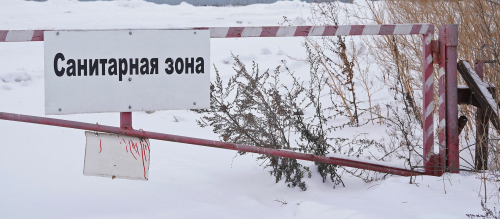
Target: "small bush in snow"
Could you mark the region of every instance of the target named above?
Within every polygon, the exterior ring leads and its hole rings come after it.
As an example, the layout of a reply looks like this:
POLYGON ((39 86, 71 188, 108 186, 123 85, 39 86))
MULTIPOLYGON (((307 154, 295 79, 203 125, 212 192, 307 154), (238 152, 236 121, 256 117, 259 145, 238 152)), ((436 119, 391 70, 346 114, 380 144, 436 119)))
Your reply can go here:
MULTIPOLYGON (((330 123, 335 117, 343 114, 344 110, 341 106, 322 105, 322 100, 328 99, 328 88, 326 76, 318 72, 318 63, 311 62, 310 72, 307 83, 296 77, 285 65, 276 67, 272 72, 268 70, 260 72, 258 64, 254 63, 250 72, 237 56, 233 56, 236 75, 230 78, 226 87, 220 77, 216 68, 216 80, 211 86, 211 109, 194 110, 204 115, 197 123, 203 127, 209 126, 213 127, 213 131, 218 134, 223 141, 235 143, 277 149, 284 149, 324 156, 330 153, 342 153, 359 157, 364 149, 374 144, 372 140, 362 143, 356 140, 350 141, 346 138, 328 136, 334 129, 341 129, 345 126, 359 126, 351 121, 339 126, 334 126, 330 123), (359 143, 360 147, 355 149, 350 145, 359 143), (287 83, 282 82, 283 78, 287 83)), ((265 155, 260 155, 257 159, 261 161, 264 166, 270 168, 269 173, 275 177, 276 182, 284 179, 287 186, 292 187, 298 186, 303 190, 307 189, 306 184, 303 179, 306 176, 311 177, 311 170, 294 159, 265 155)), ((328 177, 335 185, 344 185, 341 176, 339 166, 321 163, 315 163, 324 183, 328 177)), ((354 174, 360 174, 355 171, 348 171, 354 174)))

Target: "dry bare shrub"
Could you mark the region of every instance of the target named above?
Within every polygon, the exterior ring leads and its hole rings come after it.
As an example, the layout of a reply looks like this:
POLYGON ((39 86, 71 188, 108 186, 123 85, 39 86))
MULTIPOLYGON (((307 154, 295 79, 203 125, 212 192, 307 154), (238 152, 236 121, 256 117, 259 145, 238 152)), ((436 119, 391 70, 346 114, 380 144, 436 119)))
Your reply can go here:
MULTIPOLYGON (((484 80, 493 83, 496 87, 500 87, 500 65, 498 61, 500 53, 500 3, 496 0, 485 1, 481 0, 451 1, 393 1, 389 0, 379 4, 368 3, 370 11, 373 15, 373 22, 380 24, 387 23, 430 23, 438 26, 444 24, 459 24, 459 32, 458 58, 473 63, 477 60, 496 60, 496 63, 485 65, 484 80)), ((382 53, 373 53, 381 65, 385 65, 389 69, 399 62, 395 56, 390 54, 395 45, 407 48, 402 58, 403 62, 408 62, 408 67, 410 71, 402 72, 401 77, 412 78, 415 82, 411 84, 421 90, 422 79, 421 68, 421 40, 417 37, 405 37, 401 36, 394 40, 387 39, 380 40, 374 39, 376 48, 385 48, 382 53)), ((470 135, 474 136, 475 124, 475 108, 471 106, 460 106, 460 113, 466 115, 470 121, 464 132, 464 136, 467 141, 470 135)), ((459 85, 466 83, 459 77, 459 85)), ((439 94, 436 87, 434 100, 439 94)), ((435 71, 435 83, 438 75, 435 71)), ((438 109, 437 104, 435 108, 436 114, 438 109)), ((474 165, 465 168, 474 168, 474 165)), ((500 89, 496 90, 498 96, 500 89)), ((493 139, 497 137, 493 136, 489 137, 493 139)))
MULTIPOLYGON (((347 138, 327 136, 335 128, 326 123, 335 118, 334 109, 321 104, 320 100, 323 95, 326 84, 324 74, 318 74, 316 66, 311 65, 310 76, 307 80, 302 80, 296 77, 285 65, 276 67, 273 71, 266 70, 261 73, 257 63, 253 63, 251 70, 247 69, 246 65, 240 61, 237 56, 233 56, 235 63, 233 68, 237 74, 230 78, 225 86, 216 68, 216 81, 211 84, 211 109, 194 110, 204 116, 197 123, 203 127, 212 126, 214 132, 220 136, 222 141, 268 148, 290 150, 322 156, 332 152, 339 152, 347 138), (282 79, 286 79, 289 83, 283 83, 282 79), (304 115, 306 111, 313 112, 304 115)), ((297 186, 303 190, 307 189, 304 177, 311 177, 311 171, 295 159, 266 155, 259 155, 257 159, 266 167, 270 168, 269 173, 274 176, 277 183, 283 179, 289 188, 297 186)), ((336 185, 344 185, 337 165, 319 163, 315 163, 324 183, 328 177, 336 185)), ((356 155, 354 149, 351 154, 356 155)), ((238 152, 242 155, 246 152, 238 152)))
MULTIPOLYGON (((430 23, 435 25, 436 29, 434 38, 437 39, 437 26, 445 24, 459 24, 459 35, 458 58, 473 63, 477 60, 492 60, 492 63, 485 65, 484 74, 484 80, 490 82, 496 87, 500 88, 500 45, 500 1, 496 0, 433 1, 427 0, 401 1, 387 0, 389 1, 367 1, 363 3, 357 2, 358 8, 339 7, 339 3, 331 2, 318 3, 318 8, 313 9, 313 19, 327 25, 338 25, 338 14, 342 13, 347 19, 345 24, 401 24, 430 23)), ((384 148, 384 153, 392 153, 397 149, 407 148, 406 151, 399 151, 400 158, 411 159, 412 155, 401 156, 409 151, 415 153, 421 150, 421 144, 418 140, 422 131, 422 117, 421 113, 422 97, 422 43, 421 36, 375 36, 365 41, 373 58, 382 69, 383 74, 377 77, 390 89, 395 100, 405 106, 400 110, 388 109, 387 122, 393 125, 388 130, 392 142, 384 148)), ((461 154, 462 169, 474 171, 474 169, 483 166, 488 166, 493 170, 478 177, 495 182, 500 168, 500 157, 499 132, 489 131, 489 159, 482 158, 480 151, 477 156, 474 151, 476 136, 476 124, 476 108, 469 105, 462 105, 459 109, 460 115, 466 115, 469 121, 461 136, 461 149, 470 152, 461 154), (481 158, 483 162, 487 160, 488 164, 474 164, 475 157, 481 158)), ((438 99, 439 92, 437 86, 438 75, 436 67, 434 75, 434 99, 438 99)), ((438 101, 434 101, 436 119, 438 110, 438 101)), ((380 114, 380 106, 374 109, 375 114, 380 114)), ((466 84, 459 75, 459 84, 466 84)), ((496 89, 495 97, 500 95, 500 89, 496 89)), ((415 155, 416 159, 421 155, 415 155)))
MULTIPOLYGON (((306 62, 310 65, 309 75, 304 75, 300 79, 287 67, 286 62, 272 70, 260 71, 258 63, 253 63, 250 69, 236 56, 232 56, 235 62, 233 68, 236 74, 230 78, 226 85, 221 79, 216 68, 216 79, 211 86, 211 109, 193 110, 203 115, 197 123, 203 127, 212 127, 214 132, 219 135, 222 141, 268 148, 289 150, 321 156, 328 156, 331 152, 348 156, 361 157, 366 149, 373 147, 382 147, 379 143, 369 138, 363 133, 352 136, 344 136, 335 132, 347 128, 356 128, 368 124, 370 120, 358 121, 358 116, 362 116, 368 110, 362 109, 350 109, 357 117, 341 124, 335 122, 336 118, 347 116, 345 110, 356 105, 351 102, 346 106, 331 101, 331 76, 322 68, 324 63, 318 61, 324 57, 319 54, 306 42, 304 46, 307 52, 306 62)), ((306 166, 294 159, 267 155, 259 155, 258 159, 274 178, 277 183, 283 179, 289 188, 297 186, 304 190, 308 189, 303 177, 311 177, 312 171, 306 166)), ((381 178, 377 173, 334 165, 315 162, 315 166, 323 181, 331 181, 334 186, 340 185, 345 186, 341 177, 344 172, 357 177, 367 182, 381 178)), ((350 66, 351 70, 335 75, 354 83, 354 62, 345 63, 348 54, 344 53, 338 60, 350 66)), ((354 94, 353 84, 342 81, 338 84, 346 95, 354 94)), ((366 75, 360 75, 365 80, 369 80, 366 75)), ((372 85, 366 85, 367 89, 371 89, 372 85)))
MULTIPOLYGON (((421 108, 418 101, 421 97, 414 89, 418 90, 420 78, 416 78, 410 72, 416 68, 408 54, 412 48, 401 46, 397 43, 398 38, 391 36, 379 36, 378 41, 372 41, 368 38, 360 43, 354 41, 352 37, 334 36, 336 37, 324 37, 317 39, 308 39, 307 41, 316 57, 314 61, 319 63, 319 70, 329 75, 332 102, 346 108, 347 115, 356 124, 360 119, 357 111, 369 112, 370 117, 365 119, 371 120, 373 125, 376 118, 381 126, 383 122, 387 127, 387 134, 392 137, 387 144, 378 143, 377 149, 381 154, 371 154, 376 160, 389 161, 393 158, 402 160, 412 168, 416 166, 422 166, 421 152, 422 146, 421 136, 422 128, 421 108), (398 104, 393 106, 387 105, 387 117, 383 119, 380 104, 373 105, 372 95, 387 87, 398 104), (380 55, 376 56, 385 60, 376 59, 376 63, 372 63, 373 59, 371 52, 376 50, 380 55), (391 44, 391 50, 385 50, 385 43, 391 44), (371 67, 377 65, 383 67, 381 75, 379 69, 371 67), (374 79, 378 79, 383 83, 373 83, 374 79), (361 90, 363 95, 359 95, 361 90), (359 87, 351 86, 354 84, 359 87)), ((326 1, 312 5, 312 16, 311 21, 316 25, 347 25, 358 24, 365 21, 361 16, 374 17, 370 14, 360 15, 366 8, 354 8, 348 5, 332 1, 326 1)))
MULTIPOLYGON (((328 82, 331 92, 333 105, 340 101, 339 105, 343 106, 350 120, 355 124, 360 124, 360 111, 368 111, 372 120, 375 109, 372 103, 372 96, 383 88, 373 84, 373 73, 370 69, 371 65, 368 59, 365 46, 361 44, 356 44, 352 38, 340 36, 334 36, 330 37, 306 38, 307 45, 314 56, 316 60, 308 60, 319 63, 319 70, 326 74, 329 78, 328 82), (364 93, 360 97, 360 91, 355 85, 360 85, 364 93), (365 103, 369 103, 367 107, 363 107, 365 103)), ((348 17, 348 9, 342 6, 345 4, 336 1, 326 1, 311 5, 312 13, 311 22, 315 25, 340 25, 350 22, 344 19, 339 19, 339 17, 348 17)))

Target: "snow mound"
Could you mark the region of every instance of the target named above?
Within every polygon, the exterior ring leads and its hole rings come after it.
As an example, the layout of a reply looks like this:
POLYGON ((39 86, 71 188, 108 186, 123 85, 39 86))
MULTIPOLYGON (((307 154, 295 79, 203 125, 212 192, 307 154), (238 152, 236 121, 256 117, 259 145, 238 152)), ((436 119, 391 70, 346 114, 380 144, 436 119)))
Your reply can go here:
POLYGON ((261 49, 261 54, 263 55, 267 55, 271 54, 271 50, 270 52, 269 48, 265 47, 261 49))
POLYGON ((31 77, 28 73, 24 71, 21 71, 19 72, 6 73, 1 75, 0 74, 0 78, 3 82, 7 83, 16 82, 24 82, 31 81, 31 77))

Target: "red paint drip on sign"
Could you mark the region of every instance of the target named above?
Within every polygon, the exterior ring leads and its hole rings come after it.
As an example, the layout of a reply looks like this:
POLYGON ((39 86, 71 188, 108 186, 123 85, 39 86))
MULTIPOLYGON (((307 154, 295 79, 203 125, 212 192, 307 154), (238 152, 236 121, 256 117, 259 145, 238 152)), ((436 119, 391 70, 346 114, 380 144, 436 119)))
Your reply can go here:
POLYGON ((148 150, 148 155, 150 151, 149 142, 145 141, 145 143, 140 142, 142 154, 142 161, 144 173, 144 178, 147 179, 146 174, 145 164, 144 161, 149 162, 150 160, 150 158, 148 157, 146 157, 146 150, 148 150))
POLYGON ((131 153, 135 160, 138 158, 134 155, 136 154, 141 157, 142 161, 143 168, 144 174, 144 178, 147 179, 146 174, 146 162, 149 162, 150 160, 149 156, 150 152, 150 146, 149 142, 145 141, 144 142, 140 141, 139 143, 135 143, 133 140, 129 140, 128 142, 124 139, 121 140, 125 143, 125 146, 127 153, 131 153), (140 144, 140 149, 139 147, 140 144))

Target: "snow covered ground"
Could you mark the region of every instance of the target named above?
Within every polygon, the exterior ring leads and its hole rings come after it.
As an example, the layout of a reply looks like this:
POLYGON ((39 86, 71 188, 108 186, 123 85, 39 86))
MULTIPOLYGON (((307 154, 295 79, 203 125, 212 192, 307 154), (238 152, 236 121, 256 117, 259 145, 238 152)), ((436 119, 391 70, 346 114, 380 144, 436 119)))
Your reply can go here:
MULTIPOLYGON (((439 177, 417 177, 416 184, 409 184, 409 178, 396 176, 367 184, 356 178, 344 177, 346 187, 334 187, 331 182, 322 183, 318 173, 306 180, 309 189, 305 192, 297 188, 287 188, 283 182, 276 183, 255 160, 255 155, 238 156, 232 151, 152 140, 149 182, 82 176, 85 145, 85 131, 6 121, 0 121, 0 218, 292 218, 466 218, 465 213, 481 213, 480 201, 481 181, 474 175, 464 173, 439 177)), ((81 2, 66 0, 50 0, 46 2, 36 2, 17 0, 1 0, 0 5, 0 30, 29 29, 81 29, 148 28, 279 25, 284 15, 296 25, 308 24, 310 5, 296 1, 238 7, 196 7, 186 4, 175 6, 153 4, 138 0, 126 1, 81 2)), ((40 116, 44 116, 43 42, 22 43, 0 43, 0 111, 40 116)), ((300 38, 255 38, 251 39, 211 39, 211 59, 226 80, 231 74, 231 52, 250 65, 252 60, 258 62, 262 69, 275 67, 286 59, 291 70, 308 73, 308 65, 289 58, 306 56, 300 38)), ((162 111, 149 114, 139 112, 133 114, 133 125, 136 129, 218 140, 209 128, 199 128, 194 121, 199 117, 190 111, 162 111)), ((78 121, 119 126, 119 113, 103 113, 61 116, 53 117, 78 121)), ((493 208, 494 198, 487 203, 493 208)), ((376 126, 366 132, 378 131, 376 126)), ((313 163, 303 162, 312 167, 313 163)))

